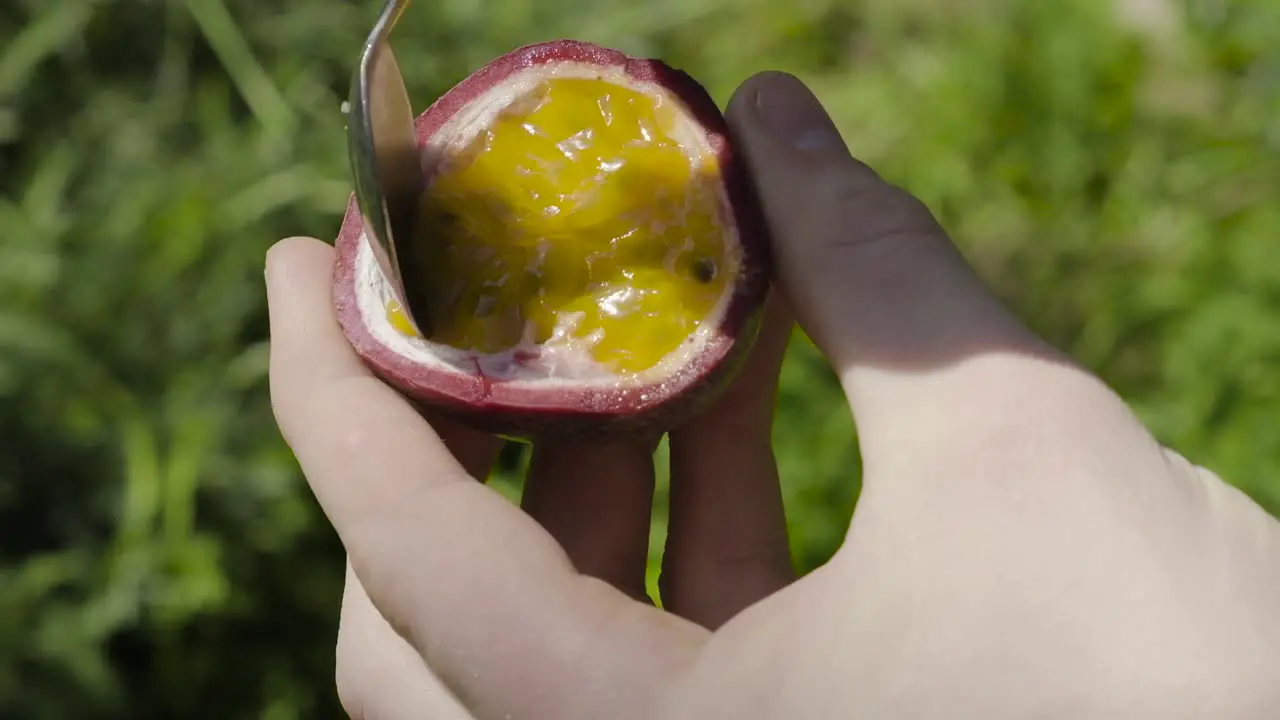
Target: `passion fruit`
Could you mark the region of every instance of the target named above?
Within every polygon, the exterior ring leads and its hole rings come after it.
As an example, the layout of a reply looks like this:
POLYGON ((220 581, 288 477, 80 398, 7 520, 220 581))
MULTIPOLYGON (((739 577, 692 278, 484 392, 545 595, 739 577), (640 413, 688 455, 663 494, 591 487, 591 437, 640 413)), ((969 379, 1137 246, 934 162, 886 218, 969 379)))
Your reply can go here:
POLYGON ((338 236, 334 299, 340 325, 353 348, 376 375, 411 399, 491 432, 518 438, 573 434, 664 432, 711 402, 736 373, 755 339, 769 282, 769 266, 758 201, 717 104, 696 80, 658 60, 634 58, 590 43, 562 40, 519 48, 491 62, 448 91, 415 120, 427 188, 419 202, 406 283, 422 283, 430 317, 420 319, 425 335, 407 318, 374 260, 353 195, 338 236))

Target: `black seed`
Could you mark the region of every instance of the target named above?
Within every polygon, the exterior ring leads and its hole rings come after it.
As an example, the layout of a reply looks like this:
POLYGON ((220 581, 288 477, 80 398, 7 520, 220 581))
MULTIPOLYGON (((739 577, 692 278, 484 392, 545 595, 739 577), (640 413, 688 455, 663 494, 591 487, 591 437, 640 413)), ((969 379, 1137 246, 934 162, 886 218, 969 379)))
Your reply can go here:
POLYGON ((702 283, 710 283, 716 276, 717 269, 714 260, 707 258, 699 258, 692 263, 692 271, 695 279, 702 283))

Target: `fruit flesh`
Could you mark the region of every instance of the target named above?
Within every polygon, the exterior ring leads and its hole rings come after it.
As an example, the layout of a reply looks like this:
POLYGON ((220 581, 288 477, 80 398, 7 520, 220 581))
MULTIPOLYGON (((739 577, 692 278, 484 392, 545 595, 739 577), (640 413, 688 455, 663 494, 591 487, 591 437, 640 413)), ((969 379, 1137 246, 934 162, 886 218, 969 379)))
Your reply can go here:
MULTIPOLYGON (((443 161, 420 205, 416 270, 427 283, 432 340, 478 353, 497 353, 517 348, 572 346, 583 348, 597 364, 613 374, 638 373, 652 367, 677 348, 714 312, 736 270, 737 258, 727 245, 716 161, 679 143, 680 112, 669 99, 598 78, 552 77, 508 105, 461 150, 443 161)), ((408 335, 412 330, 399 307, 388 306, 390 324, 408 335)))

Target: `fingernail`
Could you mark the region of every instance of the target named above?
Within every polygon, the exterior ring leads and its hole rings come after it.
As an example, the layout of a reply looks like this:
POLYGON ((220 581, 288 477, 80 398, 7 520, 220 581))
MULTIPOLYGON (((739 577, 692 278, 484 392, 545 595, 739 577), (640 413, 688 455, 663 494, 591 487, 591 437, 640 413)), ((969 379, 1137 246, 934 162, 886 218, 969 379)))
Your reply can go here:
POLYGON ((844 143, 838 131, 819 101, 803 83, 793 76, 783 73, 769 73, 757 86, 755 99, 757 111, 766 128, 780 140, 800 150, 825 150, 844 147, 844 143))
POLYGON ((280 284, 281 273, 287 272, 280 251, 285 243, 290 239, 279 241, 270 247, 265 254, 263 272, 268 298, 272 295, 274 287, 280 284))
POLYGON ((269 295, 273 284, 272 280, 274 275, 273 268, 272 251, 276 248, 275 247, 269 248, 264 258, 263 277, 269 295))

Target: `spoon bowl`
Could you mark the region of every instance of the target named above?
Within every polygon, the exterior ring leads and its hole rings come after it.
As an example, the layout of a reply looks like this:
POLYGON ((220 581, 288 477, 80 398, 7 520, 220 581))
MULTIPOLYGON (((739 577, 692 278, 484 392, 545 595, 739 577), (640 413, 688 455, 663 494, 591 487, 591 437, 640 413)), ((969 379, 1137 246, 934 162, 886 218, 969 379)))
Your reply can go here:
POLYGON ((411 266, 413 229, 417 202, 425 188, 413 111, 402 75, 389 42, 391 32, 409 4, 409 0, 387 0, 363 48, 350 90, 347 133, 349 157, 353 173, 356 200, 364 222, 366 235, 379 267, 410 321, 425 335, 429 330, 424 324, 427 317, 423 293, 406 283, 406 268, 411 266))

